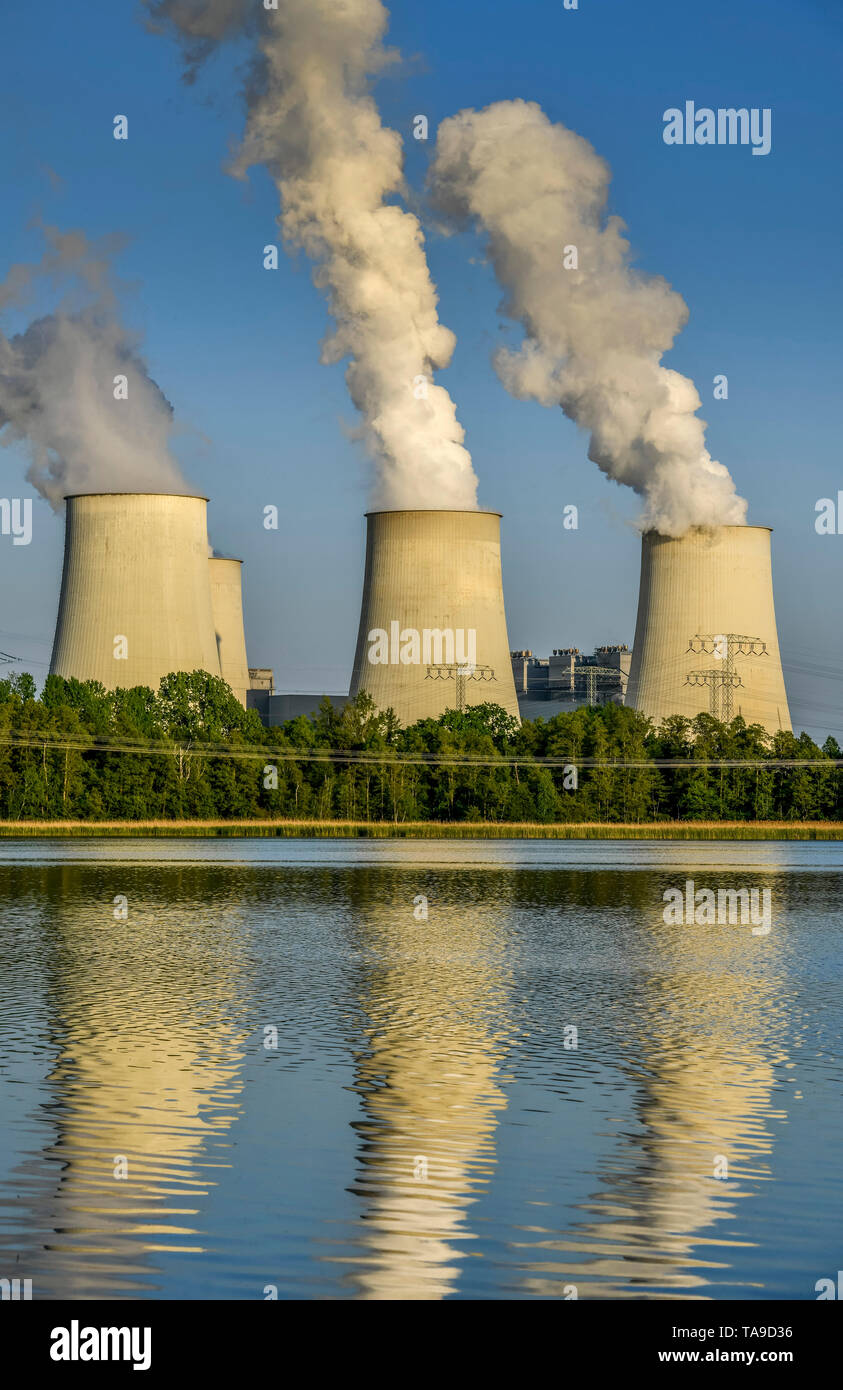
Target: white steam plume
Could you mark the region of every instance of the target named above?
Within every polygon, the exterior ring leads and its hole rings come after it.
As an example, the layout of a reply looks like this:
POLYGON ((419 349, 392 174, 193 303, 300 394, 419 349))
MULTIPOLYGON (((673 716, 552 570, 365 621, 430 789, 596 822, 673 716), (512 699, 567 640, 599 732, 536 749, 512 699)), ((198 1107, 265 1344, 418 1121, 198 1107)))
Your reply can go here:
POLYGON ((242 177, 252 165, 265 165, 277 185, 281 202, 280 227, 288 249, 303 248, 314 264, 314 283, 326 293, 336 328, 322 343, 322 362, 335 363, 349 357, 346 379, 351 398, 364 419, 361 434, 378 468, 377 504, 389 508, 474 508, 477 482, 449 393, 430 379, 433 370, 449 365, 456 337, 440 323, 419 220, 392 201, 404 192, 402 141, 397 133, 383 126, 370 90, 371 80, 395 55, 382 46, 389 15, 380 0, 278 0, 277 10, 231 0, 145 0, 155 28, 175 28, 188 57, 188 80, 213 44, 251 27, 257 31, 255 64, 247 90, 247 128, 231 171, 242 177))
POLYGON ((116 242, 90 243, 82 232, 62 232, 45 225, 46 252, 38 264, 15 264, 0 286, 0 319, 34 293, 42 294, 50 285, 61 291, 62 301, 54 311, 31 321, 24 332, 7 337, 0 327, 0 445, 24 444, 31 458, 27 477, 57 511, 67 495, 79 492, 161 491, 182 493, 188 490, 169 447, 173 411, 138 355, 136 340, 121 322, 110 274, 110 257, 117 248, 116 242), (126 377, 126 399, 116 399, 114 378, 126 377))
POLYGON ((643 527, 678 537, 693 525, 744 524, 746 507, 725 467, 711 458, 705 446, 705 424, 695 415, 701 404, 694 382, 659 363, 687 319, 687 306, 664 279, 631 269, 622 220, 605 214, 611 170, 587 141, 561 125, 551 123, 537 104, 516 100, 496 103, 480 111, 466 110, 440 124, 431 178, 434 206, 456 225, 476 224, 488 237, 488 253, 505 296, 504 312, 524 325, 525 339, 519 351, 499 350, 494 363, 502 382, 514 396, 560 407, 591 436, 588 455, 609 477, 634 489, 644 500, 643 527), (576 246, 578 269, 565 269, 562 255, 567 246, 576 246))

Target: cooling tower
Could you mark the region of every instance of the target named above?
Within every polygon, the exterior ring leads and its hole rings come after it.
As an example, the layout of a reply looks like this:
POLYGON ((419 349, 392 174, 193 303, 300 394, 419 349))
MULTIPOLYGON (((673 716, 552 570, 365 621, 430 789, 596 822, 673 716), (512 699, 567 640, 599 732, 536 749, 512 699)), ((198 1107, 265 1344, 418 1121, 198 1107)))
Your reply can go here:
POLYGON ((398 510, 368 513, 367 551, 361 617, 350 695, 366 690, 380 709, 392 708, 404 726, 426 717, 437 718, 447 709, 493 701, 518 719, 518 707, 512 674, 503 598, 500 551, 500 513, 483 511, 398 510))
POLYGON ((58 616, 50 672, 69 678, 100 681, 107 689, 144 685, 156 692, 161 678, 171 672, 202 670, 219 677, 220 669, 211 602, 205 498, 184 495, 115 493, 68 496, 67 500, 64 564, 58 616))
POLYGON ((242 705, 246 707, 246 693, 250 683, 244 629, 242 602, 242 561, 230 558, 213 557, 208 560, 212 607, 221 675, 242 705))
POLYGON ((779 651, 772 585, 769 527, 735 525, 692 530, 678 540, 650 532, 643 536, 638 615, 626 703, 658 722, 670 715, 694 716, 704 710, 725 719, 741 715, 747 723, 760 723, 771 733, 791 726, 779 651))

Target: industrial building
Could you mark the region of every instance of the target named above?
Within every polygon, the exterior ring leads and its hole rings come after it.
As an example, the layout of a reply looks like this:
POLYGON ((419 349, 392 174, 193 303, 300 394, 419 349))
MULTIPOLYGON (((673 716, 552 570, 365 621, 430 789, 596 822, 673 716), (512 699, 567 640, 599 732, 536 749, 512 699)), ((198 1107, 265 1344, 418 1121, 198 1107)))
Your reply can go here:
POLYGON ((632 655, 626 644, 596 646, 593 655, 587 655, 572 647, 554 649, 549 658, 535 657, 530 650, 512 651, 511 656, 513 675, 522 719, 551 718, 554 714, 583 705, 624 702, 632 655))
POLYGON ((643 535, 639 606, 626 702, 658 722, 671 714, 692 717, 705 710, 726 721, 738 715, 773 732, 791 727, 778 643, 772 584, 770 527, 738 525, 692 530, 677 539, 650 532, 643 535))
MULTIPOLYGON (((709 711, 724 721, 739 715, 772 731, 791 728, 774 613, 769 528, 754 526, 697 527, 678 539, 647 532, 642 539, 641 581, 634 647, 602 644, 589 656, 572 647, 559 647, 546 659, 509 649, 502 587, 499 513, 489 511, 397 510, 368 512, 363 598, 350 694, 328 696, 335 710, 365 690, 380 710, 392 709, 404 726, 451 709, 494 702, 516 718, 544 717, 585 704, 627 703, 654 720, 709 711)), ((316 713, 324 695, 275 693, 272 670, 248 667, 242 607, 242 561, 208 554, 206 497, 178 494, 97 493, 67 497, 64 567, 50 670, 59 675, 100 682, 106 689, 143 685, 155 690, 169 672, 201 670, 224 679, 244 707, 256 709, 266 725, 316 713)))
POLYGON ((327 698, 338 713, 345 707, 349 699, 348 695, 322 695, 315 693, 276 693, 274 687, 274 672, 267 668, 249 670, 250 688, 247 693, 247 708, 255 709, 266 726, 273 727, 300 716, 311 717, 316 715, 323 700, 327 698))
POLYGON ((247 658, 242 603, 242 560, 212 556, 208 561, 212 608, 221 676, 241 704, 246 708, 250 677, 247 658))
POLYGON ((274 671, 270 668, 249 668, 248 672, 249 680, 249 691, 255 694, 274 694, 274 671))
POLYGON ((157 691, 161 677, 175 671, 202 670, 219 677, 220 668, 209 578, 206 498, 195 495, 101 493, 69 496, 66 500, 66 524, 63 575, 50 671, 64 677, 98 681, 107 689, 145 685, 157 691))
POLYGON ((494 701, 517 719, 519 715, 506 630, 500 555, 500 513, 490 511, 396 510, 368 512, 366 560, 360 623, 350 691, 352 698, 365 689, 380 709, 392 708, 403 726, 424 718, 437 718, 447 710, 494 701))
POLYGON ((51 672, 69 678, 98 681, 107 689, 145 686, 156 692, 162 677, 174 672, 201 670, 225 680, 244 708, 251 679, 247 661, 242 607, 241 560, 208 555, 207 498, 187 495, 110 493, 72 495, 66 498, 65 552, 59 608, 50 667, 51 672))

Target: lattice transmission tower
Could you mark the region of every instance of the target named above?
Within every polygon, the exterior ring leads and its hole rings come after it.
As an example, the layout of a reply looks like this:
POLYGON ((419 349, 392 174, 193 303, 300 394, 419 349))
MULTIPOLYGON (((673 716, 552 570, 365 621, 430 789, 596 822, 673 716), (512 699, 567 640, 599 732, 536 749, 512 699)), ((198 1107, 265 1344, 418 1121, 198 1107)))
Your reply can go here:
POLYGON ((575 682, 584 678, 586 686, 586 703, 590 708, 598 705, 597 692, 597 677, 602 676, 610 676, 619 677, 620 673, 619 668, 614 667, 583 665, 575 669, 574 678, 575 682))
POLYGON ((443 664, 427 665, 426 672, 426 678, 435 679, 455 679, 457 691, 457 710, 461 712, 465 710, 465 685, 467 680, 496 681, 496 676, 494 670, 491 666, 479 665, 443 664))
POLYGON ((710 686, 710 713, 724 723, 730 723, 733 717, 733 690, 744 686, 742 679, 735 668, 735 655, 750 656, 767 656, 766 642, 759 638, 731 633, 712 635, 698 633, 689 639, 688 652, 712 654, 723 663, 718 667, 689 672, 685 685, 710 686))

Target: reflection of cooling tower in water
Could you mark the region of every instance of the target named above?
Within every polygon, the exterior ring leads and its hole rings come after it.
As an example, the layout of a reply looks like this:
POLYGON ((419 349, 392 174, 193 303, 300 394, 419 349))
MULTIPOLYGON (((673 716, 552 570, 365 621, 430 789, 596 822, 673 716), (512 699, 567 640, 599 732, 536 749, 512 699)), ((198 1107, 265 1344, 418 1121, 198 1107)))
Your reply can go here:
POLYGON ((650 532, 643 536, 638 614, 626 703, 658 722, 671 715, 693 716, 708 711, 725 720, 740 714, 748 724, 759 723, 771 732, 791 727, 779 652, 772 583, 769 528, 737 525, 690 531, 678 540, 650 532))
POLYGON ((407 511, 369 512, 363 602, 350 693, 353 698, 364 689, 381 710, 391 707, 404 726, 423 718, 438 718, 446 709, 492 702, 519 718, 505 619, 500 554, 500 514, 489 511, 407 511))
POLYGON ((171 672, 202 670, 218 677, 220 670, 211 604, 205 497, 161 494, 94 494, 68 497, 63 576, 50 672, 69 678, 99 680, 106 689, 144 685, 157 692, 160 679, 171 672))
POLYGON ((190 1254, 204 1249, 202 1208, 209 1191, 229 1167, 230 1130, 239 1110, 244 1039, 231 1019, 232 1001, 241 985, 235 930, 239 917, 237 903, 216 905, 217 918, 200 955, 195 937, 185 941, 178 929, 186 914, 194 920, 205 904, 171 878, 163 907, 160 883, 151 903, 131 870, 90 873, 69 866, 49 873, 44 928, 53 945, 54 975, 48 995, 50 1045, 57 1053, 47 1081, 55 1139, 43 1154, 49 1168, 60 1174, 50 1189, 40 1180, 32 1206, 34 1244, 20 1256, 40 1296, 99 1297, 149 1288, 157 1252, 190 1254), (129 899, 129 921, 113 920, 111 902, 118 884, 129 899), (166 979, 158 969, 163 953, 168 962, 166 979))
POLYGON ((471 909, 437 902, 427 922, 414 920, 412 879, 407 875, 407 892, 387 889, 383 908, 367 905, 356 913, 362 951, 373 953, 361 998, 366 1042, 357 1062, 357 1084, 366 1117, 355 1126, 362 1141, 354 1190, 365 1202, 365 1257, 355 1265, 353 1281, 363 1299, 441 1299, 456 1289, 466 1241, 471 1239, 466 1213, 492 1175, 498 1114, 507 1101, 497 1081, 506 1046, 503 1026, 508 980, 502 934, 471 909))
POLYGON ((213 557, 208 560, 210 579, 212 606, 221 676, 244 707, 246 703, 246 693, 250 683, 244 629, 242 598, 242 561, 230 558, 213 557))
POLYGON ((564 1238, 539 1242, 542 1266, 553 1278, 530 1277, 525 1285, 532 1295, 560 1297, 564 1281, 576 1285, 579 1298, 705 1298, 717 1271, 729 1268, 729 1248, 740 1241, 740 1203, 751 1199, 756 1185, 770 1176, 768 1157, 774 1148, 770 1124, 783 1116, 771 1099, 777 1083, 774 1067, 782 1058, 772 1039, 782 984, 772 953, 767 955, 760 971, 746 952, 771 952, 773 941, 759 941, 742 927, 666 927, 659 913, 641 919, 658 941, 659 955, 640 1008, 632 1011, 627 1063, 639 1093, 634 1110, 641 1129, 631 1135, 624 1126, 622 1145, 606 1166, 605 1187, 583 1206, 595 1219, 575 1224, 564 1238))

